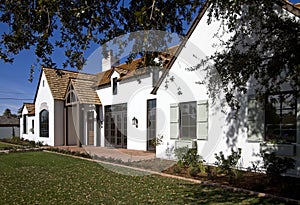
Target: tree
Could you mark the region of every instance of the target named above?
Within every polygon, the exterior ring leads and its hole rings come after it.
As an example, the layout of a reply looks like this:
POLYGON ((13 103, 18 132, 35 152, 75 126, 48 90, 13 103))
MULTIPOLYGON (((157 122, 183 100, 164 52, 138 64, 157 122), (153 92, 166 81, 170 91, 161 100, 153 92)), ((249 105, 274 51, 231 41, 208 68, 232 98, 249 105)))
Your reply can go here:
POLYGON ((6 108, 3 113, 3 116, 15 118, 17 118, 17 115, 16 114, 12 114, 10 109, 8 108, 6 108))
MULTIPOLYGON (((9 27, 9 32, 4 33, 1 38, 0 57, 4 62, 13 62, 13 56, 24 50, 34 48, 38 63, 44 66, 51 67, 57 67, 51 56, 55 48, 61 48, 65 50, 65 55, 68 59, 64 62, 63 67, 71 66, 81 69, 85 62, 84 55, 84 51, 93 43, 102 44, 123 34, 143 30, 159 30, 173 32, 183 34, 185 29, 185 25, 191 22, 194 15, 201 6, 204 1, 193 0, 189 1, 173 0, 136 0, 126 1, 122 0, 110 1, 95 0, 75 1, 47 0, 23 1, 3 0, 0 5, 0 22, 7 24, 9 27)), ((164 39, 152 39, 147 39, 148 45, 164 39)), ((121 47, 125 47, 129 42, 122 42, 121 47)))
MULTIPOLYGON (((42 0, 28 1, 19 1, 5 0, 0 3, 0 21, 9 25, 9 32, 2 34, 0 52, 0 58, 6 62, 13 62, 13 56, 26 49, 35 48, 35 52, 38 62, 44 66, 56 67, 55 62, 50 58, 55 48, 64 48, 67 59, 63 67, 71 66, 81 69, 85 62, 84 51, 93 43, 102 44, 123 34, 144 30, 159 30, 173 32, 182 35, 193 18, 205 1, 160 0, 104 1, 96 0, 74 1, 42 0)), ((236 97, 236 93, 247 93, 247 83, 254 79, 258 85, 256 91, 257 95, 263 98, 264 94, 278 91, 283 84, 288 83, 295 89, 299 88, 300 65, 299 18, 288 17, 281 7, 293 7, 282 0, 264 0, 256 1, 238 0, 210 0, 209 23, 214 19, 222 20, 223 32, 218 34, 220 38, 220 45, 226 49, 218 52, 208 58, 213 62, 212 66, 217 70, 220 78, 219 83, 212 84, 212 90, 219 90, 224 92, 227 103, 234 109, 239 108, 239 101, 236 97), (223 33, 231 33, 231 37, 226 41, 221 41, 223 33)), ((167 46, 168 40, 150 37, 145 39, 135 39, 135 44, 167 46)), ((151 53, 141 51, 137 54, 133 53, 129 60, 139 55, 153 57, 151 53)), ((119 42, 121 49, 127 46, 129 42, 119 42)), ((209 72, 208 78, 214 79, 215 72, 209 72)), ((215 70, 208 66, 207 71, 215 70)), ((151 61, 145 59, 146 63, 151 61)))
POLYGON ((10 109, 6 108, 3 113, 3 116, 10 117, 11 117, 11 113, 12 114, 10 109))
MULTIPOLYGON (((248 90, 248 83, 254 82, 256 89, 256 93, 258 100, 263 101, 265 94, 279 92, 282 87, 288 84, 290 88, 299 91, 300 81, 300 29, 299 10, 282 0, 275 0, 251 1, 241 0, 237 1, 227 0, 211 0, 210 21, 214 18, 222 21, 223 32, 220 32, 218 36, 221 40, 224 33, 230 33, 230 37, 226 42, 220 41, 220 45, 226 48, 213 54, 209 59, 213 62, 209 70, 213 67, 217 70, 220 77, 220 83, 212 84, 214 90, 220 90, 224 92, 228 104, 234 109, 238 109, 240 105, 239 100, 236 96, 238 93, 246 94, 248 90), (285 9, 294 11, 294 15, 286 11, 285 9)), ((210 78, 216 74, 211 72, 208 76, 210 78)))

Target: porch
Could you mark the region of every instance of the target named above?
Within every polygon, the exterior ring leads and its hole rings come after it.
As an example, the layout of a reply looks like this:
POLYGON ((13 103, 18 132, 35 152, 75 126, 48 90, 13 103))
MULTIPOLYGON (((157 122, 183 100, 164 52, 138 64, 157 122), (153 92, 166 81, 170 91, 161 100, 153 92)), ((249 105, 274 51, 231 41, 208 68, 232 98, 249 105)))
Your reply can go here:
POLYGON ((134 150, 119 148, 102 147, 88 146, 84 146, 80 147, 76 146, 57 146, 57 148, 64 149, 72 151, 77 151, 83 153, 87 153, 91 155, 92 157, 95 156, 108 158, 112 158, 116 160, 121 160, 124 162, 142 161, 145 160, 155 159, 155 153, 153 152, 142 151, 138 150, 134 150))

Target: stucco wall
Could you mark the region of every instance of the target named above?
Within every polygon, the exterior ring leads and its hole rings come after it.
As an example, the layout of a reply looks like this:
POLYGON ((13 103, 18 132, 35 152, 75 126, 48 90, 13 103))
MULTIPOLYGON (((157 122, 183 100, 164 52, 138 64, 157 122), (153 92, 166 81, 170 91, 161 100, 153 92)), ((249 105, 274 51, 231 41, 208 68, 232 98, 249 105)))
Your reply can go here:
POLYGON ((36 98, 35 103, 35 136, 37 136, 37 140, 45 144, 49 145, 54 146, 54 100, 52 96, 51 91, 44 73, 43 72, 40 80, 40 84, 38 85, 38 89, 36 98), (39 118, 39 116, 40 112, 44 109, 48 110, 49 114, 49 137, 40 137, 39 118))
MULTIPOLYGON (((157 97, 150 94, 152 87, 152 79, 151 75, 143 75, 145 76, 134 78, 118 83, 117 94, 115 95, 112 94, 112 87, 108 87, 96 90, 101 101, 103 108, 107 105, 112 105, 124 103, 127 103, 127 149, 146 150, 147 148, 146 139, 147 141, 147 126, 146 119, 147 115, 146 111, 147 105, 147 99, 153 99, 157 97), (138 121, 138 127, 132 126, 132 119, 135 117, 138 121)), ((104 146, 104 129, 101 129, 101 146, 104 146)), ((114 72, 111 78, 118 77, 118 73, 114 72)))
MULTIPOLYGON (((230 118, 231 111, 228 106, 220 106, 224 98, 221 93, 213 103, 206 93, 209 89, 206 77, 206 73, 201 66, 195 69, 197 65, 201 64, 201 60, 204 60, 206 56, 213 54, 216 50, 222 48, 213 46, 220 41, 213 36, 218 30, 220 23, 216 21, 207 26, 207 14, 205 14, 175 62, 170 71, 169 76, 174 76, 174 81, 169 83, 168 88, 165 88, 163 83, 157 93, 158 103, 158 110, 163 114, 158 119, 157 123, 160 127, 157 134, 163 135, 163 144, 157 147, 157 157, 168 158, 174 158, 174 155, 167 155, 166 150, 170 149, 174 151, 177 142, 182 140, 174 140, 170 139, 170 104, 191 101, 208 100, 209 107, 208 112, 208 136, 207 140, 196 140, 199 154, 209 163, 215 162, 214 154, 222 151, 226 154, 230 153, 231 147, 242 148, 242 166, 247 167, 251 161, 258 159, 253 155, 259 153, 259 143, 248 143, 245 124, 246 104, 242 102, 239 121, 235 121, 230 118), (178 94, 178 88, 180 88, 180 94, 178 94)), ((246 100, 247 96, 242 96, 241 100, 246 100)), ((229 36, 224 36, 225 40, 229 36)))
MULTIPOLYGON (((24 115, 27 115, 28 113, 28 111, 26 107, 24 107, 22 111, 22 114, 20 120, 20 125, 19 134, 20 138, 27 139, 27 140, 31 140, 35 141, 36 139, 35 130, 32 129, 32 120, 34 120, 34 124, 35 122, 35 116, 27 116, 26 131, 26 133, 24 133, 23 126, 24 128, 24 123, 23 119, 24 115)), ((35 128, 35 124, 34 125, 35 128)))

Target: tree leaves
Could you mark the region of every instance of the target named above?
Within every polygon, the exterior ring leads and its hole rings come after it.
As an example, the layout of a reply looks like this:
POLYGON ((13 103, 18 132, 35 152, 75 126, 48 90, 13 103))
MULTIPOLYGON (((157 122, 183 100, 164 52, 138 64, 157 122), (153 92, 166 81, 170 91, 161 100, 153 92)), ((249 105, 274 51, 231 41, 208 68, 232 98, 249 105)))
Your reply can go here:
MULTIPOLYGON (((3 0, 0 5, 0 21, 9 26, 9 31, 3 34, 1 39, 0 58, 5 62, 13 62, 13 56, 18 54, 22 51, 34 48, 38 64, 49 67, 56 67, 55 60, 51 58, 55 49, 60 48, 64 49, 67 60, 63 63, 63 67, 71 66, 81 69, 85 62, 84 54, 86 49, 88 49, 91 43, 102 44, 121 35, 132 32, 143 30, 160 30, 174 32, 179 34, 183 34, 185 29, 184 25, 190 23, 193 16, 201 6, 202 1, 160 0, 149 0, 145 1, 137 0, 133 0, 126 3, 122 0, 114 1, 87 0, 83 1, 65 1, 51 0, 21 1, 3 0)), ((158 39, 148 39, 149 44, 158 39)))
POLYGON ((214 84, 214 90, 220 90, 226 93, 226 100, 230 107, 234 109, 239 108, 239 101, 235 98, 236 94, 247 93, 248 88, 248 84, 251 80, 255 80, 256 92, 257 96, 262 96, 266 93, 279 92, 284 85, 289 84, 291 88, 297 90, 300 84, 299 80, 300 72, 299 65, 300 41, 300 23, 298 18, 278 5, 281 1, 273 1, 269 0, 259 1, 225 1, 211 0, 210 21, 215 18, 222 21, 223 32, 218 34, 220 41, 220 46, 224 47, 225 49, 216 53, 210 57, 214 64, 214 68, 219 72, 221 80, 221 84, 214 84), (229 40, 225 42, 221 41, 223 33, 231 33, 229 40))

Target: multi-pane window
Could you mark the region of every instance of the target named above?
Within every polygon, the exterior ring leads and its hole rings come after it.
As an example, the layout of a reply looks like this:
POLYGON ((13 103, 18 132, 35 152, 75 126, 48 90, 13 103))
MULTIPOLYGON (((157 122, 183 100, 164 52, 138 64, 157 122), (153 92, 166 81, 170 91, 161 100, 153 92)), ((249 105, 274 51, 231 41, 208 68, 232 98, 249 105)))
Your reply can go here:
POLYGON ((197 119, 197 115, 196 102, 184 102, 186 103, 181 103, 179 104, 180 124, 180 138, 183 139, 196 139, 196 135, 197 119))
POLYGON ((40 137, 49 137, 49 112, 45 109, 41 111, 39 115, 40 119, 40 137))
POLYGON ((195 101, 187 102, 177 104, 170 104, 170 139, 176 139, 191 140, 189 139, 208 140, 208 100, 201 100, 196 102, 195 101))
POLYGON ((296 116, 297 104, 296 97, 295 93, 291 92, 284 92, 279 94, 270 95, 267 97, 266 110, 266 140, 284 143, 291 143, 296 142, 296 116))

